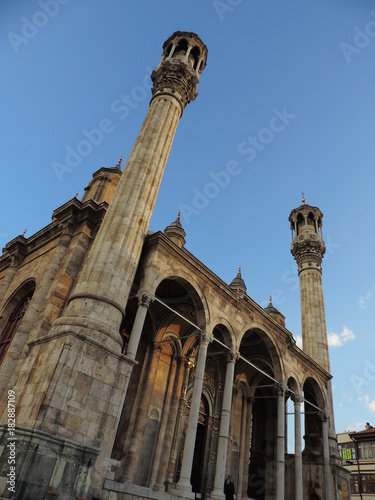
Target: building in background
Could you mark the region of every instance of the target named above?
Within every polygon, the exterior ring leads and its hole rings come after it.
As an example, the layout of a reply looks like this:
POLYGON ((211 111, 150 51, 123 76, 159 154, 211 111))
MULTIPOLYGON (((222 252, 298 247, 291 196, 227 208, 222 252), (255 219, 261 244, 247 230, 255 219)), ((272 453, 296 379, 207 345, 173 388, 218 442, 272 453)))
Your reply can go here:
POLYGON ((337 434, 337 440, 339 452, 344 466, 350 473, 350 488, 353 499, 362 499, 375 500, 375 428, 366 422, 366 429, 358 432, 343 433, 337 434))
POLYGON ((79 498, 97 500, 200 498, 222 499, 225 474, 232 473, 238 499, 277 500, 289 499, 327 500, 348 498, 348 473, 343 469, 337 449, 332 401, 328 346, 321 278, 321 263, 325 251, 321 210, 304 202, 289 215, 293 255, 297 262, 300 280, 303 350, 299 349, 291 333, 285 328, 285 317, 270 304, 264 310, 247 295, 240 269, 231 283, 225 283, 185 248, 185 232, 178 217, 165 230, 149 234, 148 227, 177 126, 187 104, 196 98, 198 81, 206 65, 207 48, 195 33, 175 32, 164 44, 161 62, 152 74, 153 87, 149 110, 123 172, 120 165, 97 169, 81 201, 76 197, 54 211, 51 224, 27 239, 22 235, 7 244, 0 260, 0 379, 1 401, 0 496, 27 500, 79 498), (285 410, 288 400, 293 401, 294 427, 287 430, 285 410), (287 431, 294 436, 295 454, 286 454, 287 431), (302 418, 305 436, 303 445, 302 418))

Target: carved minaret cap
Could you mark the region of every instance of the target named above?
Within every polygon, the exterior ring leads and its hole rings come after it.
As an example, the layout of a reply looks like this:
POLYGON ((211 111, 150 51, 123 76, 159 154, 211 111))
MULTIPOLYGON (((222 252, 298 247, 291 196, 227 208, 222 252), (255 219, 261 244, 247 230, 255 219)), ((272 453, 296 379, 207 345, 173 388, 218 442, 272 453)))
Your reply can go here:
POLYGON ((175 243, 178 247, 182 248, 185 244, 185 238, 186 234, 184 230, 180 221, 180 210, 176 219, 176 220, 166 227, 164 231, 164 234, 175 243))
POLYGON ((289 217, 290 226, 292 233, 292 245, 291 252, 297 262, 299 272, 306 267, 314 267, 320 269, 322 260, 326 249, 323 238, 322 225, 322 221, 323 215, 319 208, 307 205, 303 196, 303 204, 292 211, 289 217))
POLYGON ((158 67, 152 73, 151 78, 153 83, 152 94, 152 99, 160 95, 171 95, 179 100, 181 107, 181 114, 188 103, 194 100, 198 96, 197 85, 201 74, 206 65, 207 57, 207 48, 196 34, 189 32, 182 32, 178 31, 169 37, 163 45, 163 53, 161 61, 158 67))
POLYGON ((264 310, 277 321, 283 326, 285 327, 285 316, 273 306, 272 301, 272 296, 271 294, 269 303, 268 305, 264 310))
POLYGON ((247 288, 245 283, 242 277, 241 270, 241 266, 239 266, 239 270, 236 276, 232 281, 229 286, 237 295, 242 296, 246 293, 247 288))

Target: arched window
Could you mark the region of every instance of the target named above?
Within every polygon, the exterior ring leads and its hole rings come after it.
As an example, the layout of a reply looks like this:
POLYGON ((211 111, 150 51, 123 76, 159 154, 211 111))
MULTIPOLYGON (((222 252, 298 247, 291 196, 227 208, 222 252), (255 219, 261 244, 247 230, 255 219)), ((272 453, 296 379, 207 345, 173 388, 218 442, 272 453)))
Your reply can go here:
POLYGON ((35 287, 33 287, 20 299, 10 315, 8 320, 0 336, 0 365, 1 365, 5 357, 7 351, 17 331, 28 306, 31 299, 33 295, 35 287))

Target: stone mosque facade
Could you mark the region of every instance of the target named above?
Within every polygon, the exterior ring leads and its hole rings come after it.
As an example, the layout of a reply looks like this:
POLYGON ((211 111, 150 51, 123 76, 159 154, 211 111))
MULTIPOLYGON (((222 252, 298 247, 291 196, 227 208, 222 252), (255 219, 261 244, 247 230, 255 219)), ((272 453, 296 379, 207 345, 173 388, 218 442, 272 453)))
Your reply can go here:
POLYGON ((149 109, 125 167, 101 168, 94 173, 81 201, 76 197, 54 211, 51 224, 28 238, 22 235, 7 243, 0 258, 0 497, 27 500, 55 499, 63 500, 224 499, 223 486, 227 473, 233 476, 237 499, 318 500, 348 499, 348 476, 338 456, 332 403, 331 380, 320 267, 325 250, 322 229, 322 211, 305 203, 290 212, 291 248, 300 278, 303 351, 285 326, 284 316, 271 304, 262 308, 247 295, 241 272, 227 285, 185 248, 185 233, 179 217, 163 231, 149 233, 148 227, 177 126, 187 104, 196 98, 198 83, 206 64, 207 48, 195 33, 176 32, 164 43, 162 59, 152 74, 153 87, 149 109), (287 408, 293 408, 294 425, 287 428, 287 408), (293 435, 294 454, 287 453, 287 436, 293 435))

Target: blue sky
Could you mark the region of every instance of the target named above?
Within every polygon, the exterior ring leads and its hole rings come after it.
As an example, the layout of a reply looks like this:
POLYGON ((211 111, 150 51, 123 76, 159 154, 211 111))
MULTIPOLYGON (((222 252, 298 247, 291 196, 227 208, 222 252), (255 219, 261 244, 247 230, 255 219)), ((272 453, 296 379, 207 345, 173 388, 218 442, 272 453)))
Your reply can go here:
POLYGON ((322 209, 327 252, 323 264, 323 282, 333 378, 336 432, 364 428, 365 421, 375 422, 375 366, 374 303, 375 299, 373 203, 375 144, 374 58, 375 54, 375 8, 371 0, 290 0, 286 3, 273 0, 163 0, 107 0, 23 0, 2 3, 0 9, 0 53, 2 70, 0 80, 1 126, 0 143, 1 195, 0 246, 27 230, 26 238, 49 223, 53 210, 80 192, 80 198, 94 171, 102 166, 114 166, 122 155, 125 163, 148 108, 151 71, 160 61, 163 42, 176 30, 196 32, 208 47, 208 64, 202 76, 197 100, 188 106, 180 122, 151 223, 150 230, 164 230, 181 208, 188 249, 229 284, 241 264, 248 293, 254 300, 265 307, 272 292, 274 305, 286 316, 286 326, 297 339, 301 334, 299 290, 296 265, 290 251, 291 237, 288 220, 290 211, 301 204, 301 192, 305 193, 307 203, 322 209), (264 130, 281 113, 285 125, 271 135, 264 130), (258 146, 249 153, 249 137, 255 137, 258 146), (90 149, 81 145, 89 135, 92 139, 90 149), (235 165, 228 175, 220 173, 235 165))

